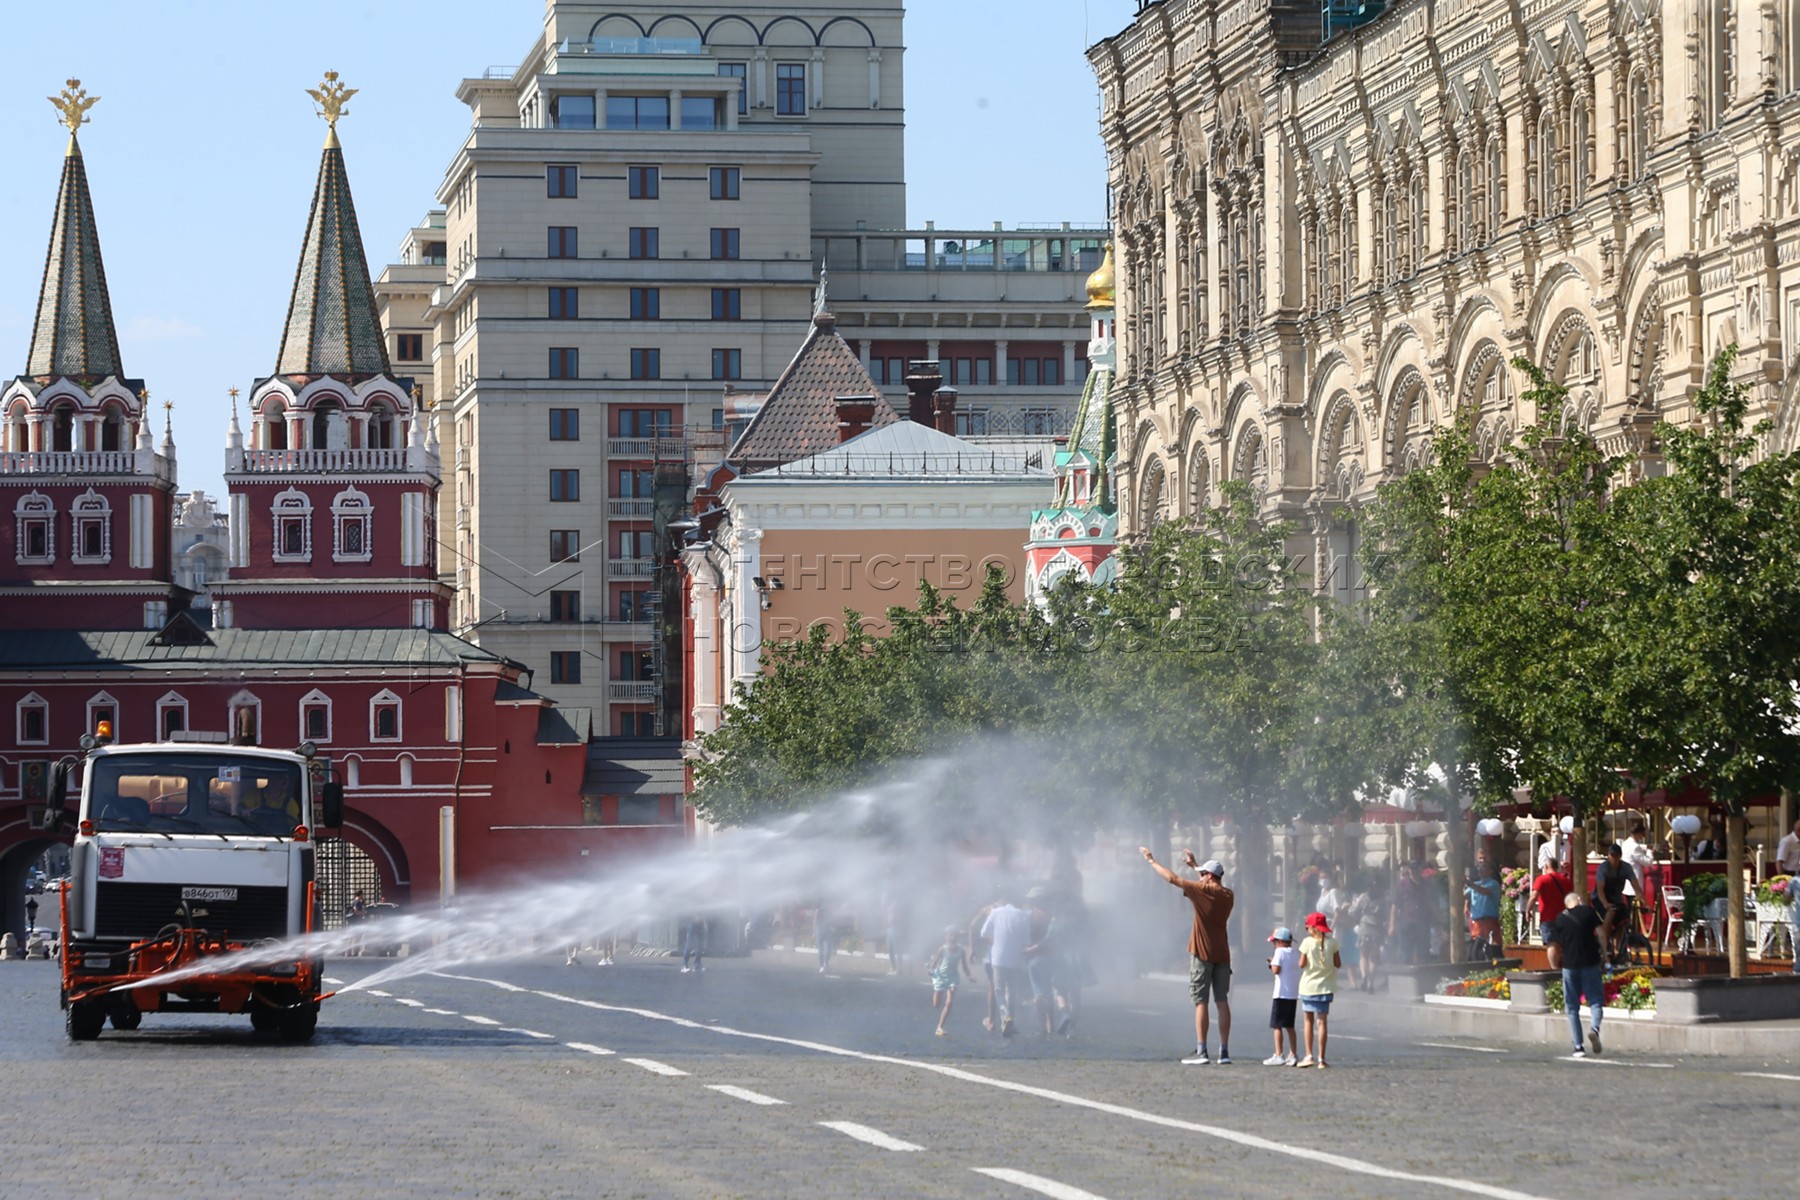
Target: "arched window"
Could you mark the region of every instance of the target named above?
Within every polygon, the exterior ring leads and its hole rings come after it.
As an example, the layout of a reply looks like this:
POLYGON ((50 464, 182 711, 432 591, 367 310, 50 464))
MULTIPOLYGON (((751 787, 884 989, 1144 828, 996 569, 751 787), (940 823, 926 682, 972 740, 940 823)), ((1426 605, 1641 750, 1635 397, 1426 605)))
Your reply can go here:
POLYGON ((276 496, 272 509, 274 540, 274 560, 278 562, 310 562, 312 554, 312 503, 307 495, 295 488, 289 488, 276 496))
POLYGON ((124 741, 119 718, 119 706, 117 700, 107 692, 103 691, 96 694, 87 701, 86 710, 87 720, 84 731, 97 734, 100 721, 105 721, 110 724, 112 740, 116 743, 124 741))
POLYGON ((235 694, 228 702, 228 731, 233 742, 242 745, 258 745, 261 741, 261 700, 251 692, 244 690, 235 694))
POLYGON ((1569 158, 1568 181, 1564 208, 1571 208, 1583 203, 1589 171, 1589 158, 1588 149, 1589 127, 1588 112, 1585 100, 1577 98, 1573 101, 1569 110, 1568 154, 1569 158))
POLYGON ((367 447, 373 449, 390 449, 394 448, 395 426, 393 411, 386 405, 378 401, 370 406, 367 428, 367 447))
POLYGON ((74 424, 75 410, 73 404, 63 403, 56 406, 51 413, 52 435, 51 450, 55 452, 69 452, 74 450, 74 424))
POLYGON ((1432 222, 1426 219, 1427 209, 1427 186, 1426 169, 1422 163, 1412 169, 1409 184, 1408 213, 1411 241, 1409 257, 1411 273, 1415 274, 1424 268, 1428 253, 1428 233, 1432 222))
POLYGON ((324 692, 314 689, 301 698, 299 705, 299 729, 302 740, 320 744, 330 743, 332 739, 332 702, 324 692))
POLYGON ((100 443, 99 447, 100 451, 116 452, 125 448, 122 443, 123 420, 118 410, 109 408, 102 417, 100 428, 100 443))
POLYGON ((159 698, 156 704, 156 726, 160 740, 172 740, 177 734, 186 732, 189 728, 189 702, 177 692, 171 691, 159 698))
POLYGON ((54 561, 55 555, 54 531, 56 522, 54 505, 47 495, 34 491, 21 497, 15 504, 16 558, 20 564, 31 563, 42 564, 54 561))
POLYGON ((345 449, 348 445, 347 428, 341 404, 333 399, 322 399, 314 405, 311 426, 311 446, 315 449, 345 449))
POLYGON ((1478 214, 1485 206, 1478 192, 1478 176, 1476 155, 1473 148, 1464 147, 1457 156, 1456 219, 1455 226, 1456 234, 1454 251, 1466 252, 1481 242, 1477 235, 1478 214))
POLYGON ((367 494, 352 486, 334 497, 332 508, 334 532, 333 557, 336 561, 369 561, 372 556, 371 502, 367 494))
POLYGON ((1487 221, 1483 241, 1490 241, 1499 235, 1505 216, 1505 166, 1504 143, 1500 133, 1497 129, 1490 132, 1486 140, 1486 168, 1483 179, 1488 205, 1487 221))
POLYGON ((104 564, 110 562, 111 540, 110 505, 106 498, 91 488, 73 502, 71 516, 73 542, 72 547, 72 560, 77 563, 90 564, 104 564))
POLYGON ((402 734, 402 699, 391 690, 383 689, 370 700, 370 741, 400 741, 402 734))
POLYGON ((1641 68, 1634 71, 1628 84, 1627 99, 1627 180, 1633 182, 1640 180, 1647 174, 1653 139, 1650 88, 1646 71, 1641 68))
POLYGON ((400 785, 403 789, 412 787, 414 782, 414 769, 415 761, 410 754, 402 754, 399 759, 400 777, 400 785))
POLYGON ((24 400, 14 404, 7 416, 6 425, 5 450, 15 453, 27 453, 31 451, 30 434, 29 409, 24 400))
POLYGON ((1560 211, 1559 198, 1562 193, 1562 179, 1561 142, 1556 114, 1547 106, 1538 114, 1537 147, 1538 193, 1536 199, 1539 217, 1549 217, 1560 211))
POLYGON ((43 745, 48 743, 49 706, 46 700, 33 691, 15 703, 16 740, 19 745, 43 745))
POLYGON ((280 397, 271 397, 265 404, 263 409, 262 438, 261 448, 271 450, 284 450, 289 448, 289 438, 286 405, 280 397))

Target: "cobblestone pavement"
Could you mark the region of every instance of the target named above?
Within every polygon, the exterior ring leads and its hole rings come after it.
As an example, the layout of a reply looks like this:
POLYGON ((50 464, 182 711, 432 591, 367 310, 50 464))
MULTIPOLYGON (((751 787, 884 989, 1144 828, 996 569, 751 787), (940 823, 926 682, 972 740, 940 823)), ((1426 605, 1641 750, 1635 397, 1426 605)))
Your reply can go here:
MULTIPOLYGON (((1097 987, 1075 1038, 991 1038, 979 1028, 985 998, 964 988, 945 1039, 933 1038, 928 987, 911 975, 893 979, 851 963, 830 977, 768 952, 750 960, 710 960, 706 974, 682 975, 672 960, 630 959, 610 967, 564 967, 559 956, 416 976, 328 1001, 316 1042, 300 1048, 259 1040, 241 1017, 148 1017, 139 1031, 75 1045, 63 1039, 53 963, 0 964, 0 1060, 11 1101, 0 1165, 0 1196, 759 1197, 1294 1197, 1526 1196, 1749 1197, 1787 1188, 1800 1101, 1800 1057, 1774 1062, 1610 1055, 1578 1063, 1559 1046, 1475 1043, 1407 1033, 1405 1007, 1347 995, 1333 1013, 1332 1071, 1267 1069, 1266 989, 1239 982, 1234 1066, 1184 1067, 1175 1060, 1191 1046, 1191 1013, 1182 984, 1143 979, 1097 987)), ((372 967, 346 959, 327 971, 347 983, 372 967)))

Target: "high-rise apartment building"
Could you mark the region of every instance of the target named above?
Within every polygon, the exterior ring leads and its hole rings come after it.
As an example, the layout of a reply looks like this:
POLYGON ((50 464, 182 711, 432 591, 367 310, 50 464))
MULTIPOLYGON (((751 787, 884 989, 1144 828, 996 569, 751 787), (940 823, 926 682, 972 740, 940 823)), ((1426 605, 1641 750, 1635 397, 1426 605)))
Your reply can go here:
POLYGON ((439 408, 446 476, 439 516, 444 568, 455 589, 451 627, 534 671, 534 686, 564 704, 594 708, 603 735, 672 733, 673 693, 663 685, 669 634, 660 619, 672 520, 684 517, 696 469, 727 454, 727 395, 750 405, 781 373, 807 332, 824 267, 831 306, 870 373, 898 388, 908 359, 942 359, 946 380, 962 389, 965 434, 1066 431, 1085 370, 1084 278, 1099 262, 1099 229, 909 231, 906 226, 901 0, 796 0, 778 9, 687 3, 604 5, 549 0, 542 30, 520 64, 464 80, 457 92, 474 116, 428 215, 375 286, 392 360, 431 378, 424 397, 439 408))

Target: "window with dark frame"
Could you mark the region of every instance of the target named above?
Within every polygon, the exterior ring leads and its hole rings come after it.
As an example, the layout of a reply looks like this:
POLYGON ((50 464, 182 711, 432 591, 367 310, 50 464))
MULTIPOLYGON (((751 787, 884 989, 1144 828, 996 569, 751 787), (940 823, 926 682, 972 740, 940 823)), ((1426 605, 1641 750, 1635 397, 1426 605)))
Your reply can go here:
POLYGON ((161 736, 166 740, 172 738, 175 733, 182 732, 186 730, 186 708, 181 705, 171 704, 161 710, 161 736))
POLYGON ((625 590, 618 593, 619 619, 626 622, 649 620, 649 592, 645 590, 625 590))
POLYGON ((400 361, 414 362, 423 360, 423 334, 406 334, 397 335, 397 356, 400 361))
POLYGON ((629 438, 670 437, 673 425, 673 413, 670 409, 632 408, 619 408, 617 412, 618 436, 629 438))
POLYGON ((709 172, 709 181, 710 199, 715 200, 727 200, 734 201, 740 199, 741 169, 736 167, 710 167, 709 172))
POLYGON ((578 622, 581 617, 581 592, 577 590, 552 590, 550 596, 552 621, 561 623, 578 622))
POLYGON ((578 469, 554 469, 549 472, 549 499, 553 502, 574 502, 580 500, 580 473, 578 469))
POLYGON ((546 166, 547 197, 552 198, 576 198, 578 194, 578 168, 574 165, 552 164, 546 166))
POLYGON ((581 683, 581 651, 557 651, 551 653, 551 683, 556 684, 574 685, 581 683))
POLYGON ((569 347, 551 347, 549 351, 549 378, 566 380, 579 378, 579 353, 577 348, 569 347))
POLYGON ((628 256, 632 259, 656 259, 660 257, 659 248, 659 227, 631 227, 629 231, 628 256))
POLYGON ((807 111, 806 86, 806 65, 797 63, 783 63, 776 66, 776 113, 781 116, 804 116, 807 111))
POLYGON ((629 315, 632 320, 660 320, 660 289, 655 287, 634 287, 629 290, 629 315))
POLYGON ((19 708, 20 742, 34 744, 47 742, 47 705, 27 705, 19 708))
POLYGON ((657 380, 661 378, 660 369, 660 350, 655 348, 632 348, 629 353, 629 361, 630 379, 635 380, 657 380))
POLYGON ((710 255, 712 260, 737 260, 740 256, 740 230, 736 228, 712 228, 711 233, 710 255))
POLYGON ((329 708, 322 704, 311 704, 304 707, 302 713, 303 737, 308 740, 317 741, 327 740, 329 733, 329 708))
POLYGON ((631 166, 627 168, 628 184, 628 199, 658 199, 660 190, 660 168, 653 166, 631 166))
POLYGON ((30 559, 44 559, 50 557, 49 521, 42 518, 29 518, 21 520, 22 557, 30 559))
POLYGON ((580 539, 579 530, 551 530, 550 535, 550 559, 554 563, 579 561, 580 539))
POLYGON ((553 287, 548 289, 548 315, 550 319, 574 320, 579 318, 579 289, 575 287, 553 287))
MULTIPOLYGON (((722 381, 734 381, 742 379, 742 350, 733 348, 731 349, 713 349, 712 354, 712 379, 722 381)), ((722 417, 722 410, 718 410, 722 417)))
POLYGON ((306 553, 307 517, 284 517, 280 519, 281 553, 285 556, 300 556, 306 553))
POLYGON ((579 258, 577 227, 548 227, 548 258, 579 258))
POLYGON ((398 704, 383 703, 375 706, 373 738, 380 740, 397 740, 400 735, 400 712, 398 704))
POLYGON ((549 410, 549 441, 579 441, 579 410, 574 408, 554 408, 549 410))
POLYGON ((711 292, 711 307, 712 319, 716 321, 736 321, 741 319, 741 288, 713 288, 711 292))

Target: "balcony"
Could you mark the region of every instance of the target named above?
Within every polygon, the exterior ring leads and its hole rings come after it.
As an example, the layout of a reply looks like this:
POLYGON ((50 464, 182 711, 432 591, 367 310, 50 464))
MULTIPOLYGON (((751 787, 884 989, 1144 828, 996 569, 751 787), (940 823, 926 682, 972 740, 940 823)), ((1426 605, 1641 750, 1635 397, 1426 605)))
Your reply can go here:
MULTIPOLYGON (((139 461, 136 451, 53 451, 0 453, 0 475, 139 475, 139 461)), ((159 479, 169 478, 169 463, 160 456, 146 456, 152 462, 148 474, 159 479)))
POLYGON ((607 503, 609 517, 622 518, 651 519, 654 514, 654 501, 649 498, 612 498, 607 503))
POLYGON ((609 702, 653 702, 659 699, 661 692, 661 683, 654 681, 609 681, 607 686, 609 702))
POLYGON ((362 472, 391 473, 424 468, 422 460, 418 468, 409 468, 407 448, 401 447, 384 449, 279 449, 242 451, 241 465, 228 464, 228 470, 262 473, 295 473, 362 472))
POLYGON ((608 574, 613 578, 650 578, 655 574, 656 564, 654 559, 635 558, 633 559, 609 559, 608 564, 608 574))
POLYGON ((660 436, 656 437, 625 437, 608 439, 608 456, 616 458, 671 460, 684 460, 688 453, 688 443, 680 437, 660 436))

